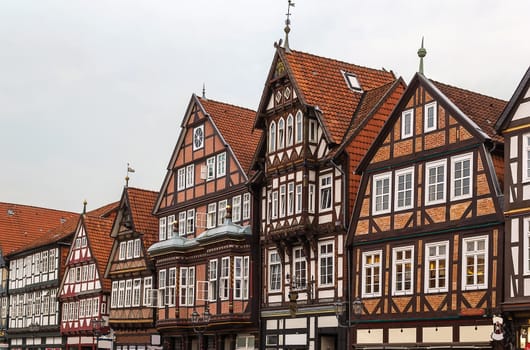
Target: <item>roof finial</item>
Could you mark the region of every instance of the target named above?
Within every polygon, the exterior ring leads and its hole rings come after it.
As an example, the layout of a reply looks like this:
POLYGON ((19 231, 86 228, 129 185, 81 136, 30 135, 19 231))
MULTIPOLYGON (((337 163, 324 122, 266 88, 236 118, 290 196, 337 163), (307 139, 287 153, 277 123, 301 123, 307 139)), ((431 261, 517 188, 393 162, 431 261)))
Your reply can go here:
POLYGON ((289 46, 288 35, 290 31, 290 17, 291 13, 290 12, 290 8, 295 6, 295 4, 291 1, 293 0, 288 0, 288 11, 286 15, 287 17, 285 23, 286 25, 284 29, 285 33, 285 39, 284 48, 286 52, 290 53, 291 51, 289 46))
POLYGON ((129 175, 129 173, 134 173, 135 171, 135 169, 130 166, 130 163, 127 163, 127 173, 125 178, 126 182, 125 187, 128 187, 128 182, 130 178, 129 175))
POLYGON ((205 87, 205 83, 203 82, 202 94, 202 98, 205 99, 206 99, 206 98, 205 91, 206 93, 205 87))
POLYGON ((418 51, 417 53, 420 58, 419 69, 419 73, 422 74, 424 73, 423 64, 423 58, 426 56, 427 52, 425 48, 424 47, 424 39, 422 36, 422 40, 421 47, 418 51))
POLYGON ((83 214, 87 214, 86 213, 87 199, 86 201, 86 198, 83 202, 83 214))

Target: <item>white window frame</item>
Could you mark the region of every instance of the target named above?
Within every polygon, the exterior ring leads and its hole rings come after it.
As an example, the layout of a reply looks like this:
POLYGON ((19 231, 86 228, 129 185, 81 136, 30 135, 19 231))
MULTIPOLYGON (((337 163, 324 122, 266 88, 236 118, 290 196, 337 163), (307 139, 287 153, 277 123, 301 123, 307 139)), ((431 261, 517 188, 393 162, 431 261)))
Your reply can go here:
POLYGON ((384 277, 382 269, 382 258, 383 260, 382 250, 378 250, 374 251, 362 252, 362 294, 361 292, 363 298, 380 297, 382 294, 382 280, 384 277), (368 263, 366 258, 376 258, 376 257, 380 258, 378 262, 374 262, 368 263), (367 278, 370 277, 370 283, 367 283, 367 278), (377 281, 374 281, 376 276, 378 276, 377 281), (369 292, 366 288, 370 288, 369 292))
POLYGON ((437 105, 436 101, 434 101, 424 105, 424 131, 425 133, 436 130, 437 128, 437 105), (428 112, 432 107, 433 113, 433 125, 431 126, 428 125, 429 117, 428 112))
POLYGON ((294 182, 289 182, 287 185, 287 215, 291 217, 294 213, 295 207, 295 186, 294 182))
POLYGON ((489 238, 486 234, 482 236, 477 236, 465 238, 462 241, 462 282, 463 290, 471 290, 486 289, 488 286, 488 282, 489 248, 489 243, 488 245, 489 238), (474 267, 476 270, 479 266, 478 259, 482 254, 484 258, 483 277, 483 281, 481 284, 477 279, 478 274, 474 274, 474 279, 473 283, 467 283, 467 272, 469 268, 468 262, 468 258, 472 257, 474 261, 473 262, 474 267), (467 243, 473 242, 477 243, 481 241, 485 242, 484 243, 484 250, 479 250, 467 251, 467 243))
POLYGON ((271 218, 273 219, 277 219, 278 217, 278 191, 273 191, 272 194, 272 203, 271 218))
POLYGON ((207 175, 206 180, 209 181, 215 179, 216 165, 216 157, 214 156, 207 158, 206 162, 207 170, 207 175))
POLYGON ((218 259, 211 259, 213 260, 209 260, 208 277, 209 281, 208 286, 208 300, 211 301, 216 301, 217 299, 218 285, 218 259))
POLYGON ((168 280, 166 288, 166 297, 165 304, 169 306, 174 306, 176 301, 176 283, 177 285, 176 267, 175 267, 168 269, 168 280))
POLYGON ((269 283, 268 287, 270 292, 280 292, 282 287, 282 266, 280 257, 279 252, 275 250, 269 252, 269 264, 268 268, 269 274, 269 283))
POLYGON ((126 279, 125 292, 125 299, 124 306, 127 307, 131 307, 132 299, 133 286, 133 282, 132 279, 128 279, 127 281, 126 279))
MULTIPOLYGON (((112 282, 111 297, 111 308, 115 308, 117 307, 118 299, 118 281, 114 281, 112 282)), ((84 315, 84 310, 83 313, 84 315)))
POLYGON ((285 122, 283 118, 283 117, 279 119, 278 124, 278 138, 277 149, 279 150, 284 148, 285 146, 285 122))
POLYGON ((230 258, 228 257, 223 257, 221 260, 220 278, 219 289, 219 296, 220 300, 227 300, 229 297, 229 289, 230 267, 230 258))
MULTIPOLYGON (((126 241, 121 241, 119 245, 119 261, 124 261, 126 258, 126 241)), ((72 282, 71 280, 70 278, 70 282, 72 282)))
POLYGON ((407 246, 403 247, 397 247, 392 249, 392 295, 412 295, 414 288, 414 271, 415 267, 414 262, 414 246, 407 246), (399 253, 405 254, 408 252, 411 257, 403 257, 397 258, 399 253), (401 267, 401 279, 398 273, 398 267, 401 267), (399 283, 402 286, 398 289, 399 283), (407 289, 407 283, 410 283, 407 289))
MULTIPOLYGON (((426 163, 425 168, 425 185, 424 189, 425 193, 425 201, 426 205, 432 205, 436 204, 445 203, 446 199, 447 185, 447 159, 435 161, 434 162, 426 163), (429 173, 430 169, 434 168, 438 168, 443 165, 443 171, 442 169, 443 177, 443 183, 437 182, 433 184, 430 180, 429 173), (436 198, 432 200, 429 199, 430 190, 431 186, 437 186, 441 184, 442 186, 442 198, 436 198)), ((439 192, 436 190, 437 194, 439 192)))
POLYGON ((213 228, 216 227, 217 221, 217 203, 210 203, 207 208, 208 212, 207 213, 207 229, 213 228))
POLYGON ((186 187, 186 170, 184 167, 177 169, 177 190, 180 191, 185 189, 186 187))
POLYGON ((133 257, 135 258, 139 258, 141 255, 141 240, 138 238, 134 240, 134 252, 133 257))
POLYGON ((314 214, 315 212, 315 188, 316 188, 315 184, 311 183, 308 186, 308 211, 310 214, 314 214))
POLYGON ((425 243, 425 262, 424 267, 425 274, 424 278, 425 284, 424 289, 426 293, 435 293, 446 292, 448 291, 449 277, 449 241, 444 241, 440 242, 425 243), (435 283, 435 286, 430 287, 431 271, 433 271, 435 283), (440 254, 440 247, 444 247, 445 252, 440 254), (435 254, 431 256, 431 248, 436 250, 435 254), (442 287, 439 282, 443 280, 444 282, 442 287), (444 275, 442 276, 440 272, 443 270, 444 275), (444 265, 440 268, 442 261, 444 265))
POLYGON ((296 119, 295 123, 296 125, 295 130, 296 128, 296 143, 302 143, 303 141, 303 115, 301 111, 299 111, 301 110, 297 111, 295 119, 296 119))
POLYGON ((232 198, 232 221, 237 223, 237 222, 241 221, 241 195, 239 195, 232 198))
POLYGON ((473 168, 474 168, 473 161, 473 153, 469 153, 461 155, 455 156, 451 158, 451 200, 457 200, 466 199, 471 197, 473 192, 473 179, 474 175, 473 168), (457 178, 456 169, 456 164, 466 162, 464 161, 469 161, 469 175, 466 177, 462 175, 461 177, 457 178), (468 193, 463 193, 464 186, 460 185, 458 186, 456 185, 457 181, 461 181, 466 179, 467 178, 469 182, 468 189, 468 193), (462 193, 458 195, 455 192, 459 187, 462 193))
POLYGON ((167 216, 166 234, 166 238, 168 239, 172 238, 175 233, 174 230, 175 216, 174 214, 167 216))
POLYGON ((129 260, 133 258, 134 252, 134 241, 132 240, 128 240, 127 243, 127 260, 129 260))
POLYGON ((293 278, 292 284, 294 287, 294 289, 305 289, 307 285, 307 279, 308 269, 307 258, 304 251, 302 247, 293 247, 293 269, 292 280, 293 278))
POLYGON ((194 164, 190 164, 186 166, 186 188, 190 188, 194 186, 194 181, 195 173, 194 164))
POLYGON ((269 130, 269 153, 275 152, 276 150, 276 124, 274 121, 270 123, 269 130))
POLYGON ((195 209, 193 208, 187 210, 186 226, 186 230, 187 234, 191 234, 195 232, 195 209))
POLYGON ((319 211, 324 212, 332 210, 333 206, 333 174, 332 173, 328 174, 322 175, 319 178, 319 211), (324 201, 326 197, 325 194, 326 192, 329 193, 329 206, 325 207, 323 205, 325 204, 324 201))
POLYGON ((217 155, 217 170, 216 174, 217 178, 222 177, 226 175, 226 152, 223 152, 217 155))
POLYGON ((186 211, 181 211, 183 212, 179 212, 179 221, 178 230, 179 236, 185 236, 186 234, 186 211))
POLYGON ((195 299, 195 267, 180 267, 180 306, 193 306, 195 299))
POLYGON ((126 281, 121 279, 118 283, 118 294, 117 307, 120 308, 124 307, 125 301, 125 300, 126 281))
POLYGON ((234 300, 248 300, 249 274, 249 256, 235 256, 234 259, 234 283, 233 287, 234 289, 234 300))
POLYGON ((296 214, 300 214, 302 211, 303 200, 302 193, 302 184, 297 184, 295 187, 295 212, 296 214))
POLYGON ((401 121, 401 139, 405 139, 411 137, 412 137, 414 129, 414 109, 409 109, 402 112, 401 121))
POLYGON ((249 192, 243 194, 243 199, 242 214, 242 218, 243 220, 247 220, 250 219, 251 213, 251 197, 249 192))
POLYGON ((133 280, 133 286, 132 305, 133 307, 137 307, 140 306, 141 298, 141 278, 137 278, 133 280))
POLYGON ((152 289, 152 276, 147 276, 149 277, 144 277, 143 282, 143 305, 146 306, 152 306, 152 297, 151 293, 152 289))
POLYGON ((523 182, 527 182, 530 181, 530 133, 528 133, 521 136, 523 137, 522 144, 522 149, 523 147, 522 154, 523 162, 521 166, 522 166, 522 178, 523 182))
POLYGON ((217 221, 218 219, 218 225, 223 225, 225 220, 226 215, 227 199, 218 202, 218 216, 217 221))
POLYGON ((523 241, 523 273, 526 275, 530 275, 530 216, 526 216, 528 217, 524 217, 523 222, 523 241))
POLYGON ((160 269, 158 273, 158 304, 159 308, 163 308, 165 305, 166 298, 167 274, 167 270, 165 269, 160 269))
POLYGON ((319 242, 318 247, 319 281, 318 281, 320 286, 333 286, 335 279, 335 258, 334 254, 335 252, 334 245, 334 241, 322 241, 324 242, 319 242), (331 268, 331 271, 328 269, 331 268))
POLYGON ((409 209, 413 208, 414 200, 414 194, 415 194, 414 190, 415 186, 414 167, 410 167, 405 169, 401 169, 395 172, 395 197, 394 210, 397 211, 409 209), (411 177, 410 188, 406 187, 406 186, 402 189, 400 189, 400 177, 405 176, 405 178, 408 174, 411 177), (410 191, 410 203, 408 204, 405 203, 406 195, 410 191), (404 199, 403 197, 404 204, 400 205, 400 194, 404 194, 404 199))
POLYGON ((293 145, 294 137, 294 128, 293 115, 291 114, 289 114, 287 118, 286 127, 286 147, 292 146, 293 145))
POLYGON ((286 186, 287 185, 283 184, 280 186, 279 195, 279 217, 281 218, 285 217, 286 209, 286 186))
POLYGON ((373 175, 372 182, 372 211, 374 215, 385 214, 391 212, 392 196, 392 179, 391 172, 387 172, 381 174, 373 175), (383 180, 383 185, 381 188, 381 193, 378 193, 378 184, 383 180), (388 188, 385 192, 384 182, 386 179, 388 182, 388 188), (382 207, 378 208, 378 204, 379 198, 381 201, 381 206, 382 207), (386 197, 387 208, 384 207, 385 201, 386 197))
MULTIPOLYGON (((159 241, 162 241, 166 239, 166 225, 167 219, 166 217, 163 217, 159 218, 159 241)), ((120 251, 120 255, 121 257, 121 253, 120 251)))

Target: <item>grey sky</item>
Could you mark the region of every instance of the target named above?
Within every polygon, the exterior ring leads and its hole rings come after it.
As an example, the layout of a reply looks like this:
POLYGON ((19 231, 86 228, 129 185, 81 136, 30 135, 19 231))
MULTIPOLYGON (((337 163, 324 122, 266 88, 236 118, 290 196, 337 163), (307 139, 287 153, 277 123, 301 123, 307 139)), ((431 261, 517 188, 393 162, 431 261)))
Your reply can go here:
MULTIPOLYGON (((136 169, 130 180, 130 186, 159 190, 180 129, 180 122, 192 93, 200 94, 204 81, 207 97, 251 108, 257 107, 274 51, 273 42, 282 39, 287 0, 165 1, 1 0, 0 8, 0 201, 79 211, 85 198, 90 209, 118 199, 123 187, 127 161, 136 169)), ((423 35, 428 53, 425 62, 425 75, 436 80, 504 99, 509 98, 530 63, 530 1, 456 0, 391 0, 349 1, 294 0, 290 39, 291 48, 371 67, 391 69, 408 82, 419 65, 416 53, 423 35)))

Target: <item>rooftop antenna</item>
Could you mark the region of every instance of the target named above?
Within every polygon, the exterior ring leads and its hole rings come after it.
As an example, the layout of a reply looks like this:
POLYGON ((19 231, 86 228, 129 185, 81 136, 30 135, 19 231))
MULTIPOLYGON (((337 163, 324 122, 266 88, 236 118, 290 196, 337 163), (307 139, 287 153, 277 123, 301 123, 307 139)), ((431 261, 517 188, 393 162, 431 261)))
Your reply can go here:
POLYGON ((426 56, 427 52, 425 48, 424 47, 424 38, 422 37, 421 47, 418 51, 417 53, 420 58, 419 69, 419 71, 418 72, 423 75, 424 74, 423 63, 423 58, 426 56))
POLYGON ((202 98, 205 99, 206 99, 205 90, 205 83, 203 83, 202 94, 202 98))
POLYGON ((291 51, 289 46, 288 35, 290 31, 290 17, 291 13, 290 12, 290 8, 295 6, 295 3, 292 2, 292 0, 288 0, 288 10, 286 16, 287 17, 285 23, 286 25, 284 29, 285 33, 285 39, 284 48, 287 53, 290 53, 291 51))
POLYGON ((128 187, 128 183, 130 178, 129 175, 129 173, 134 173, 135 171, 135 169, 130 166, 130 163, 127 163, 127 173, 125 178, 126 182, 125 188, 126 187, 128 187))

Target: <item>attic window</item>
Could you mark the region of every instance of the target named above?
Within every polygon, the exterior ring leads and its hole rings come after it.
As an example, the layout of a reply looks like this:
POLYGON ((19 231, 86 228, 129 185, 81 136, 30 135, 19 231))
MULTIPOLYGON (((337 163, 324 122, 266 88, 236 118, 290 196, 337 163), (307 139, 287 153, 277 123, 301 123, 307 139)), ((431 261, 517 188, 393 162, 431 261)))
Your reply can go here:
POLYGON ((344 77, 347 83, 349 88, 353 91, 359 92, 363 90, 362 89, 358 79, 357 78, 355 74, 350 73, 343 71, 342 72, 344 77))

